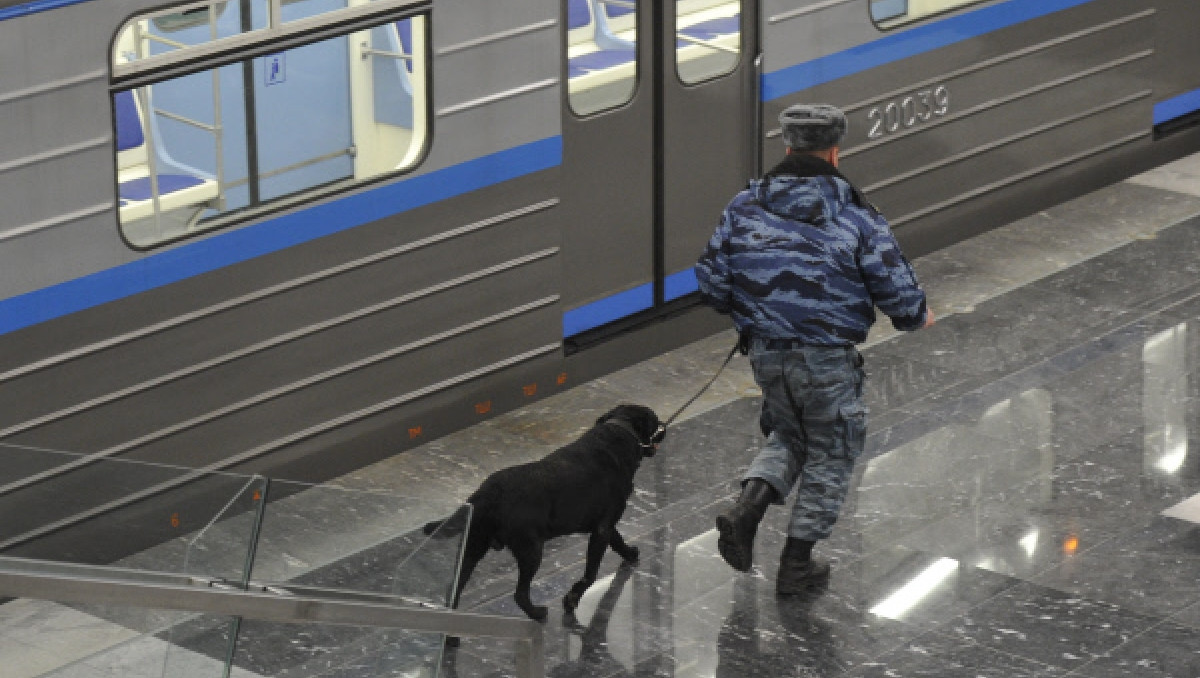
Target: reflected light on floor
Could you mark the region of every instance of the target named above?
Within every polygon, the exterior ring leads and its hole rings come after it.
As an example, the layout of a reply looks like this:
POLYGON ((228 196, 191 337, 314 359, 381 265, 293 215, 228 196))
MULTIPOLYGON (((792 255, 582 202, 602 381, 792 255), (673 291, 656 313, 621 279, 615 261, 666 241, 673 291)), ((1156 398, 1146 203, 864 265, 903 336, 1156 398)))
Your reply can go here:
POLYGON ((1171 474, 1177 473, 1183 466, 1186 460, 1188 452, 1187 440, 1174 444, 1170 450, 1159 458, 1156 463, 1156 467, 1165 472, 1171 474))
POLYGON ((1024 549, 1029 557, 1032 558, 1037 547, 1039 538, 1039 530, 1035 529, 1020 540, 1020 544, 1024 549))
POLYGON ((958 561, 948 558, 941 558, 913 579, 882 602, 870 610, 871 613, 883 617, 899 620, 949 576, 957 570, 958 561))
POLYGON ((1079 545, 1078 537, 1074 535, 1069 535, 1064 541, 1063 546, 1063 550, 1066 555, 1073 555, 1077 552, 1079 545))

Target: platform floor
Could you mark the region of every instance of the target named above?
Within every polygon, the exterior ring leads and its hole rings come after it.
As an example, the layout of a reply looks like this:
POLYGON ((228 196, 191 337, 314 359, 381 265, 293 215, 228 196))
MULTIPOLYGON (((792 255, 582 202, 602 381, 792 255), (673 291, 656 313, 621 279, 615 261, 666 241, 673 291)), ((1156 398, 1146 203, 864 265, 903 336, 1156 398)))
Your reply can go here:
MULTIPOLYGON (((576 615, 565 615, 558 602, 583 569, 585 537, 552 541, 533 590, 535 601, 552 606, 546 630, 549 676, 952 678, 1088 677, 1198 678, 1200 665, 1200 157, 1196 155, 914 261, 940 322, 931 329, 902 335, 878 324, 864 349, 868 373, 869 437, 840 522, 816 552, 835 561, 829 585, 798 597, 777 598, 773 580, 788 515, 772 508, 760 529, 754 573, 736 574, 716 554, 713 519, 733 498, 739 477, 763 441, 757 430, 758 393, 745 359, 739 357, 671 431, 658 456, 644 464, 620 530, 643 554, 637 567, 621 567, 611 552, 576 615)), ((488 473, 504 466, 534 459, 575 438, 615 403, 638 402, 669 415, 711 376, 735 339, 730 330, 347 475, 333 484, 356 490, 387 490, 444 504, 464 499, 488 473)), ((0 623, 16 631, 0 639, 0 676, 162 676, 163 641, 76 609, 18 600, 0 607, 0 623), (123 652, 122 669, 103 668, 91 656, 123 652)), ((379 664, 350 659, 302 634, 278 639, 292 654, 239 653, 235 677, 375 678, 379 664)), ((515 566, 509 554, 493 552, 484 560, 463 597, 466 609, 514 615, 515 566)), ((513 675, 514 653, 502 643, 467 638, 442 658, 443 677, 490 678, 513 675)), ((378 543, 378 531, 341 531, 335 544, 305 544, 305 570, 344 563, 350 554, 378 543)), ((217 655, 197 643, 185 657, 197 677, 221 670, 217 655)), ((319 503, 297 494, 296 515, 335 520, 319 503)), ((162 554, 145 553, 123 564, 151 568, 162 554)), ((368 574, 342 565, 348 585, 368 574)), ((300 527, 289 539, 307 540, 300 527)))
MULTIPOLYGON (((931 329, 903 336, 879 326, 864 351, 869 377, 870 436, 835 535, 816 550, 835 561, 828 587, 793 599, 776 597, 772 581, 787 522, 786 510, 771 509, 759 535, 754 574, 735 574, 716 554, 713 518, 734 496, 737 478, 762 443, 755 426, 759 398, 746 361, 739 357, 642 470, 621 530, 643 553, 637 568, 621 568, 612 553, 574 620, 556 603, 582 571, 583 537, 556 542, 535 584, 535 599, 553 606, 546 628, 550 676, 616 676, 993 677, 1200 677, 1200 343, 1200 157, 1193 156, 913 262, 941 320, 931 329)), ((540 455, 580 434, 604 409, 631 400, 671 413, 712 374, 734 339, 731 332, 693 344, 351 475, 341 482, 358 487, 406 487, 444 473, 463 497, 478 479, 501 465, 540 455)), ((467 589, 465 608, 519 615, 510 597, 516 570, 508 553, 492 553, 467 589)), ((513 653, 497 643, 468 640, 445 658, 443 675, 460 678, 511 675, 513 653)))

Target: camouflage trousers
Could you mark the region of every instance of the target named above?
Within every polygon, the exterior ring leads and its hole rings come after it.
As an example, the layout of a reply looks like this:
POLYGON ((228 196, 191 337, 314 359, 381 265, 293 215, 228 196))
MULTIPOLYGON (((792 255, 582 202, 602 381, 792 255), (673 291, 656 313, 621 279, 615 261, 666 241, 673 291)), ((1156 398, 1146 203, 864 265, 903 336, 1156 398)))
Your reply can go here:
POLYGON ((829 537, 845 498, 854 466, 864 447, 867 413, 862 397, 865 377, 862 357, 854 347, 800 347, 770 351, 770 344, 760 340, 752 340, 750 357, 756 379, 764 394, 763 426, 767 441, 742 480, 761 478, 775 489, 782 505, 794 487, 797 492, 787 533, 794 538, 815 541, 829 537))

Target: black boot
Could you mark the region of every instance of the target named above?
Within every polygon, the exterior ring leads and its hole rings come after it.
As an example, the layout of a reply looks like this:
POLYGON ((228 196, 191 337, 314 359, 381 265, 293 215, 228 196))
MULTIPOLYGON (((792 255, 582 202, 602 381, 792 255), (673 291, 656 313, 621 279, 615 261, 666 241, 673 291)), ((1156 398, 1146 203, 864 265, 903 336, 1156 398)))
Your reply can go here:
POLYGON ((753 557, 753 543, 759 523, 762 519, 767 509, 777 499, 777 493, 766 481, 753 477, 744 483, 741 495, 734 506, 716 518, 716 525, 719 532, 718 549, 724 560, 736 570, 746 572, 751 569, 753 557))
POLYGON ((788 595, 801 593, 810 586, 821 582, 830 574, 830 566, 827 560, 811 558, 811 552, 815 542, 789 537, 782 553, 776 583, 777 594, 788 595))

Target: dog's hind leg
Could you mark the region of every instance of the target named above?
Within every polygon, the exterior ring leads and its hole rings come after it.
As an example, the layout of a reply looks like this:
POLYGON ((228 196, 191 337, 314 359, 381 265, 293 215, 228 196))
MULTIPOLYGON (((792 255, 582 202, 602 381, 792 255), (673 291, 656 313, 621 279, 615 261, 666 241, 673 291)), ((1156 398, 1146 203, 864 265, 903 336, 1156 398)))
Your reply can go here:
POLYGON ((517 561, 518 569, 518 581, 514 597, 517 604, 530 618, 540 622, 546 619, 548 612, 546 606, 534 606, 530 597, 530 589, 532 580, 540 566, 543 554, 543 541, 534 536, 523 536, 519 538, 511 539, 509 545, 517 561))
MULTIPOLYGON (((476 532, 471 532, 468 536, 460 569, 458 579, 451 602, 451 608, 456 610, 459 606, 461 595, 475 568, 490 549, 490 541, 487 537, 476 532)), ((446 636, 446 645, 453 647, 459 647, 460 639, 456 636, 446 636)))
POLYGON ((563 599, 564 608, 570 612, 576 608, 582 596, 591 585, 595 582, 603 556, 610 544, 613 532, 612 528, 605 529, 601 528, 591 534, 588 545, 586 563, 583 578, 575 583, 563 599))
POLYGON ((611 535, 609 544, 614 551, 627 563, 634 564, 638 562, 640 553, 637 547, 630 546, 626 544, 622 536, 614 526, 611 531, 611 535))
POLYGON ((452 601, 451 607, 457 609, 459 605, 461 594, 465 587, 475 568, 487 553, 490 547, 490 540, 484 535, 472 531, 468 537, 459 574, 457 585, 452 601))

